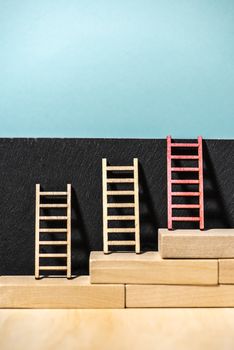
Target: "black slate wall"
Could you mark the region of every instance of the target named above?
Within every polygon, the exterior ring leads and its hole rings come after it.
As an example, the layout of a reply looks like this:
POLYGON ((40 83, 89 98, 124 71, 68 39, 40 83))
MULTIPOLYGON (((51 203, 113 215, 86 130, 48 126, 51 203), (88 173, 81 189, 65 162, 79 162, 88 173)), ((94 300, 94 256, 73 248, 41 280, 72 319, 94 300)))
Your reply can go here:
MULTIPOLYGON (((88 273, 88 259, 90 250, 102 250, 102 202, 101 159, 105 156, 111 164, 130 164, 135 156, 139 159, 141 240, 143 250, 157 250, 157 228, 167 226, 166 159, 166 140, 152 139, 24 139, 0 139, 0 211, 1 215, 0 226, 0 274, 7 275, 22 274, 34 274, 34 234, 35 184, 40 183, 44 190, 65 190, 67 182, 72 184, 72 268, 74 274, 88 273)), ((234 140, 204 140, 203 150, 204 157, 205 201, 205 228, 227 228, 234 227, 234 140)), ((192 222, 189 227, 195 227, 192 222)))

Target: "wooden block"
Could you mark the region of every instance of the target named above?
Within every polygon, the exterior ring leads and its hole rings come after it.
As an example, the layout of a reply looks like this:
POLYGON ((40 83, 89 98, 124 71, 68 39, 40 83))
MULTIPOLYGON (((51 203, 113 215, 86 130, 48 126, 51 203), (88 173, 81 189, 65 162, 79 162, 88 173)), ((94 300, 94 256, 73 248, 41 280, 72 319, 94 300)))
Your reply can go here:
POLYGON ((0 308, 83 308, 125 308, 125 285, 91 285, 89 281, 89 276, 81 276, 72 280, 68 280, 61 278, 45 278, 37 281, 33 276, 7 276, 3 277, 0 277, 0 308))
POLYGON ((193 230, 177 230, 171 231, 167 229, 159 229, 159 248, 160 254, 162 258, 216 258, 234 258, 234 229, 212 229, 207 231, 193 230))
POLYGON ((234 285, 201 286, 158 285, 126 285, 126 308, 162 307, 234 307, 234 285))
POLYGON ((161 258, 158 252, 147 252, 142 254, 128 253, 114 253, 106 255, 102 252, 91 252, 90 259, 90 279, 91 283, 109 283, 144 284, 175 284, 214 285, 218 283, 218 260, 171 260, 173 259, 167 260, 161 258))
POLYGON ((219 262, 219 283, 222 284, 234 284, 234 259, 220 259, 219 262))

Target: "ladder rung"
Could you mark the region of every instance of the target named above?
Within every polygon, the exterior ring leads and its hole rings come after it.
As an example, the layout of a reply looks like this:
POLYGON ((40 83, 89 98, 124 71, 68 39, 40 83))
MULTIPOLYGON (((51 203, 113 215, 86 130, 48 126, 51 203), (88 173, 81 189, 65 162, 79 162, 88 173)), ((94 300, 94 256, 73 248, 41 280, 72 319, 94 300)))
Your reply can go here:
POLYGON ((41 253, 40 252, 39 257, 50 258, 54 257, 57 258, 66 258, 67 256, 67 254, 63 253, 41 253))
POLYGON ((106 169, 108 171, 132 171, 134 170, 134 166, 107 166, 106 169))
POLYGON ((200 221, 200 218, 198 217, 172 217, 172 220, 175 221, 200 221))
POLYGON ((171 155, 171 159, 179 159, 177 160, 182 159, 191 160, 189 159, 194 160, 199 159, 199 156, 197 155, 171 155))
POLYGON ((66 192, 39 192, 39 195, 44 196, 63 196, 69 194, 66 192))
POLYGON ((198 204, 173 204, 170 206, 174 209, 199 209, 200 207, 200 205, 198 204))
POLYGON ((133 203, 107 203, 107 207, 110 208, 134 208, 135 206, 135 204, 133 203))
POLYGON ((181 179, 183 180, 171 180, 171 183, 174 184, 199 184, 199 180, 185 179, 181 179))
POLYGON ((132 178, 107 178, 107 183, 134 183, 134 179, 132 178))
POLYGON ((108 228, 107 231, 107 233, 135 233, 135 228, 108 228))
POLYGON ((39 219, 42 220, 67 220, 67 216, 40 216, 39 219))
POLYGON ((43 208, 67 208, 67 204, 40 204, 40 207, 43 208))
POLYGON ((136 244, 135 241, 108 241, 108 245, 134 245, 136 244))
POLYGON ((198 143, 171 143, 171 147, 198 147, 198 143))
POLYGON ((67 266, 39 266, 39 270, 67 270, 67 266))
POLYGON ((107 220, 111 220, 109 221, 114 220, 135 220, 135 216, 130 215, 132 216, 123 215, 119 216, 109 215, 111 216, 107 216, 107 220))
POLYGON ((174 196, 199 196, 200 194, 200 192, 171 192, 171 195, 174 196))
POLYGON ((67 231, 67 229, 55 228, 40 228, 39 231, 41 233, 48 233, 46 232, 51 233, 55 233, 53 232, 58 233, 66 233, 67 231))
POLYGON ((193 172, 199 171, 199 168, 197 167, 173 167, 172 166, 171 171, 178 172, 186 172, 195 171, 193 172))
POLYGON ((68 244, 67 241, 39 241, 39 245, 66 245, 68 244))
POLYGON ((106 192, 108 196, 109 195, 134 195, 135 193, 135 192, 131 190, 127 191, 123 191, 125 190, 121 191, 108 191, 106 192))

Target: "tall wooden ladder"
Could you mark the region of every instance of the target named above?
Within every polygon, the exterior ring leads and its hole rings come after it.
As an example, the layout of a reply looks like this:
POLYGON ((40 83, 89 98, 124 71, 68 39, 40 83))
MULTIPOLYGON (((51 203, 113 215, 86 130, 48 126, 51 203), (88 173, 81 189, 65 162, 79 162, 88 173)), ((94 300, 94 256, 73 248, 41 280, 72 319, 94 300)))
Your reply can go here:
POLYGON ((181 143, 183 142, 172 142, 171 136, 167 136, 167 178, 168 200, 168 229, 173 229, 173 222, 187 222, 194 221, 199 223, 200 230, 204 229, 204 204, 203 181, 203 162, 202 139, 201 135, 198 137, 197 142, 181 143), (173 215, 173 210, 177 210, 180 209, 185 210, 198 209, 198 216, 177 216, 173 215), (179 191, 175 190, 176 186, 174 185, 179 185, 187 187, 190 185, 195 185, 196 190, 190 191, 179 191), (197 198, 196 204, 188 204, 184 203, 188 197, 193 198, 197 198), (185 162, 188 166, 177 166, 173 165, 173 161, 178 161, 185 162), (184 174, 183 179, 175 179, 175 174, 184 174), (175 197, 179 198, 182 203, 176 204, 172 201, 175 197), (195 161, 196 166, 190 167, 191 161, 195 161), (176 154, 176 150, 179 150, 180 155, 176 154), (183 151, 186 155, 182 155, 183 151), (195 176, 191 174, 197 174, 195 176), (187 153, 192 153, 191 155, 187 153))
POLYGON ((111 166, 107 165, 107 159, 102 159, 102 173, 103 195, 103 247, 104 253, 109 253, 109 246, 135 246, 135 252, 140 254, 140 234, 139 211, 139 195, 138 172, 138 159, 134 158, 132 166, 111 166), (135 240, 110 240, 109 235, 116 233, 125 235, 129 233, 134 234, 135 240), (120 210, 123 208, 131 208, 131 215, 112 215, 108 212, 113 210, 120 210), (121 184, 130 185, 131 189, 125 190, 110 190, 109 187, 114 184, 114 185, 121 184), (115 222, 116 226, 120 226, 121 221, 123 220, 135 226, 130 228, 122 227, 109 227, 111 223, 115 222), (127 198, 132 198, 127 202, 123 202, 127 198))
POLYGON ((40 184, 36 184, 36 196, 35 219, 35 278, 40 278, 40 271, 66 271, 66 277, 71 279, 71 185, 67 184, 67 192, 45 192, 41 191, 40 184), (65 258, 66 262, 66 266, 51 266, 48 262, 48 258, 65 258), (43 216, 43 210, 48 210, 46 211, 61 209, 62 207, 66 212, 66 216, 50 215, 43 216), (62 240, 48 240, 48 234, 51 235, 63 234, 66 238, 62 240), (58 252, 48 253, 42 253, 40 249, 44 247, 54 248, 52 249, 58 252), (57 222, 56 229, 55 227, 51 228, 47 227, 50 222, 57 222), (61 246, 65 247, 65 252, 61 253, 57 251, 61 246), (40 264, 43 258, 45 264, 40 264), (47 199, 47 203, 43 202, 47 199), (50 201, 48 204, 48 197, 50 201))

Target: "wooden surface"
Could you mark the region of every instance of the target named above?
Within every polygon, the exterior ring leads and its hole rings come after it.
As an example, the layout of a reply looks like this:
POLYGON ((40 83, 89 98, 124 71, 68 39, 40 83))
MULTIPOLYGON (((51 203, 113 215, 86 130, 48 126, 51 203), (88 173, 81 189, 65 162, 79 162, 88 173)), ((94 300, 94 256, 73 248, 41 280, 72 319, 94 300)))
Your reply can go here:
POLYGON ((176 230, 172 231, 165 229, 159 229, 158 235, 159 239, 159 248, 160 254, 162 258, 230 258, 234 258, 234 229, 212 229, 207 231, 193 230, 176 230))
POLYGON ((234 307, 234 285, 203 286, 156 285, 126 285, 126 307, 198 307, 234 307))
POLYGON ((34 350, 78 350, 127 350, 131 349, 138 350, 189 350, 232 350, 234 346, 234 309, 127 309, 123 310, 0 310, 0 350, 23 350, 27 349, 34 350))
POLYGON ((90 259, 90 279, 91 283, 117 283, 160 284, 204 284, 218 284, 218 261, 210 259, 206 260, 195 260, 189 259, 185 260, 161 259, 158 252, 148 252, 140 254, 130 253, 114 253, 106 255, 102 252, 91 252, 90 259))
POLYGON ((220 259, 219 262, 219 283, 224 284, 234 284, 234 259, 220 259))
POLYGON ((124 285, 91 285, 88 276, 83 276, 69 280, 61 278, 44 278, 40 280, 36 280, 33 276, 9 276, 5 277, 0 277, 0 308, 124 308, 125 304, 125 289, 124 285))

